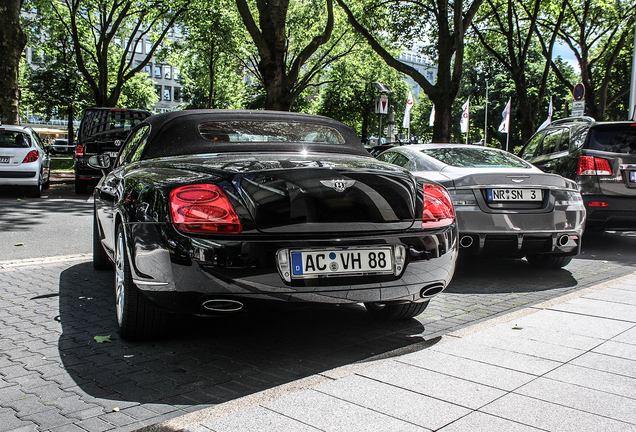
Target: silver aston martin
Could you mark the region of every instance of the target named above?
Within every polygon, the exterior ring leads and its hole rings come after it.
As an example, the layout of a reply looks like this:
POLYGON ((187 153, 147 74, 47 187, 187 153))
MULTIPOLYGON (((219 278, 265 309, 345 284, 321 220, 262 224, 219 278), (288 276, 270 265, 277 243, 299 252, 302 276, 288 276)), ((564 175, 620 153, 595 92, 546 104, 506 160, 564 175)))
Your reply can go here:
POLYGON ((402 166, 416 176, 435 181, 445 186, 450 193, 455 208, 460 237, 460 254, 487 254, 520 258, 525 257, 532 264, 546 268, 558 268, 566 266, 574 256, 580 253, 582 235, 584 228, 586 212, 576 183, 558 175, 546 173, 510 153, 493 148, 455 144, 422 144, 394 147, 376 156, 379 160, 402 166))

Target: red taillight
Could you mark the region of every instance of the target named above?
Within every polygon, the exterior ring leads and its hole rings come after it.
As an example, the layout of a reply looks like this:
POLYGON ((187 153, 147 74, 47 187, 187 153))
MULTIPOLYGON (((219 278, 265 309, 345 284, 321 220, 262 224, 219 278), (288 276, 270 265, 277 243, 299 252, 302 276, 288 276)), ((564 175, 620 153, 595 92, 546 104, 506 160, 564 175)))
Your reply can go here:
POLYGON ((179 187, 173 190, 170 195, 170 208, 173 222, 177 229, 187 232, 204 233, 238 233, 242 231, 242 225, 230 201, 220 187, 210 184, 199 184, 179 187))
POLYGON ((22 162, 23 163, 29 163, 37 161, 39 157, 39 155, 38 151, 34 150, 32 150, 27 154, 22 162))
POLYGON ((577 175, 588 175, 611 176, 612 172, 610 164, 608 160, 600 158, 589 156, 580 156, 578 162, 577 171, 577 175))
POLYGON ((84 157, 84 150, 82 145, 77 145, 75 148, 75 156, 78 157, 84 157))
POLYGON ((455 213, 451 198, 448 192, 441 186, 430 184, 425 184, 423 188, 424 194, 422 225, 423 228, 434 228, 447 226, 453 223, 455 219, 455 213))
POLYGON ((609 203, 604 201, 591 201, 587 204, 588 206, 589 207, 609 207, 609 203))

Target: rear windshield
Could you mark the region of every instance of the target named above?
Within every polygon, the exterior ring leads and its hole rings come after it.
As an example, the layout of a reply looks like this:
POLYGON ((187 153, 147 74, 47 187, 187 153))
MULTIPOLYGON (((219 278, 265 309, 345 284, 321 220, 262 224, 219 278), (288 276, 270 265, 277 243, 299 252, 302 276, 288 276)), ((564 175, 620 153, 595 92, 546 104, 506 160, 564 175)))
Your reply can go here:
POLYGON ((421 152, 434 158, 447 165, 464 168, 530 168, 531 165, 515 156, 511 154, 492 149, 482 148, 463 148, 452 147, 448 148, 438 148, 421 150, 421 152))
POLYGON ((0 148, 27 148, 31 147, 31 141, 29 135, 21 132, 13 131, 0 130, 0 148))
POLYGON ((90 139, 96 141, 112 141, 118 139, 124 140, 133 128, 152 114, 141 111, 117 110, 96 110, 85 113, 80 133, 83 139, 90 139))
POLYGON ((224 122, 209 122, 199 125, 199 132, 205 140, 222 143, 308 143, 329 144, 333 145, 344 144, 345 140, 337 130, 328 126, 308 123, 264 121, 226 121, 224 122))
POLYGON ((598 125, 590 129, 589 134, 589 149, 618 153, 636 153, 636 124, 632 125, 628 124, 614 124, 610 125, 598 125))

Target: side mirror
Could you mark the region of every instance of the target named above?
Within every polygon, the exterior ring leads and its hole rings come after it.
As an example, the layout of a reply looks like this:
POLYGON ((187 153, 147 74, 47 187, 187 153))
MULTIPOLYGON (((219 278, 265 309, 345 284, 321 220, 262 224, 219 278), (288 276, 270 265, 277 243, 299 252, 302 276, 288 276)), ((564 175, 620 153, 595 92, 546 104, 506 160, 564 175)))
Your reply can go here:
POLYGON ((111 164, 109 155, 105 154, 96 155, 90 156, 87 163, 89 167, 96 169, 102 170, 104 172, 110 168, 111 164))

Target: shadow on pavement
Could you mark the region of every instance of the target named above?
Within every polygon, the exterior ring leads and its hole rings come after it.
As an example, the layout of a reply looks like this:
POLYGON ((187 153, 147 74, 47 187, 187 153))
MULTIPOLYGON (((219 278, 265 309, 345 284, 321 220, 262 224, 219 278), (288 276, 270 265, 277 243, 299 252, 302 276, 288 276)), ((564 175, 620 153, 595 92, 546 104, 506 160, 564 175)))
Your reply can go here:
POLYGON ((577 282, 567 267, 560 269, 538 269, 530 265, 527 261, 520 259, 473 256, 464 256, 460 254, 453 279, 444 293, 490 294, 495 293, 526 292, 532 292, 577 286, 577 282))
POLYGON ((216 404, 387 352, 422 341, 423 325, 416 319, 398 323, 377 322, 370 318, 362 306, 325 306, 287 310, 259 310, 241 318, 207 319, 192 317, 174 319, 172 332, 162 340, 145 343, 132 343, 120 339, 116 333, 114 305, 114 272, 96 272, 90 263, 81 263, 61 273, 59 292, 60 321, 62 326, 59 349, 64 366, 74 384, 93 397, 112 400, 113 407, 124 408, 127 402, 178 405, 196 405, 199 410, 206 404, 216 404), (113 343, 97 343, 93 336, 110 336, 113 343))

